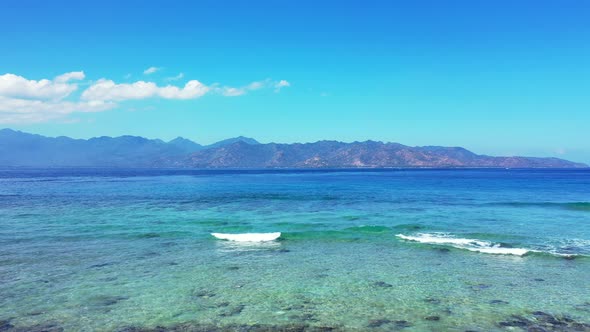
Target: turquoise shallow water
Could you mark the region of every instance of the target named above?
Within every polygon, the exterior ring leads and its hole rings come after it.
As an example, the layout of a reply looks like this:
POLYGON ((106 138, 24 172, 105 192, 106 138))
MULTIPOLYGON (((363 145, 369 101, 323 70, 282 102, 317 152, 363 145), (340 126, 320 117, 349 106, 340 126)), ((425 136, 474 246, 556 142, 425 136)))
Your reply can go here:
POLYGON ((29 170, 9 169, 0 172, 0 330, 17 330, 114 331, 165 328, 246 330, 253 326, 285 329, 331 327, 338 330, 479 331, 530 329, 536 323, 544 328, 589 330, 590 315, 590 170, 462 170, 270 171, 126 170, 77 169, 29 170), (280 240, 262 244, 241 244, 214 239, 209 233, 283 232, 280 240), (523 256, 472 251, 498 248, 527 250, 523 256), (412 237, 420 241, 405 240, 397 235, 412 237))

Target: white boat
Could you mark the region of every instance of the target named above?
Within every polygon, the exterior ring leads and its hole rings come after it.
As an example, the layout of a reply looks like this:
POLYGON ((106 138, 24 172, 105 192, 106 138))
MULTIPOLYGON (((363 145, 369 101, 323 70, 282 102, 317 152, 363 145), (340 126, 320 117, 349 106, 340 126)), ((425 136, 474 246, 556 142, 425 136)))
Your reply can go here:
POLYGON ((274 232, 272 233, 247 233, 237 234, 215 233, 211 233, 211 235, 218 239, 240 242, 263 242, 272 241, 277 239, 281 236, 281 232, 274 232))

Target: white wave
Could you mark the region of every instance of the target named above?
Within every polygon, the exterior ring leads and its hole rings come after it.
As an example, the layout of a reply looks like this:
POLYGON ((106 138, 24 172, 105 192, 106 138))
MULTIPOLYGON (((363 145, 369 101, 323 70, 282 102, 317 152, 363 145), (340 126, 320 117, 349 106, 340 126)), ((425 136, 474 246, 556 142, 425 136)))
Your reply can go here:
POLYGON ((277 239, 281 236, 281 232, 276 232, 272 233, 249 233, 235 234, 215 233, 211 233, 212 236, 219 239, 231 241, 242 242, 261 242, 272 241, 277 239))
POLYGON ((531 250, 520 248, 506 248, 488 241, 462 238, 456 238, 444 233, 420 233, 413 236, 398 234, 396 236, 405 240, 429 244, 448 245, 457 248, 477 252, 492 254, 498 254, 522 256, 529 252, 531 250))
POLYGON ((473 248, 465 247, 464 249, 471 251, 493 254, 498 254, 511 255, 522 256, 528 253, 529 251, 528 249, 520 248, 509 248, 499 247, 495 246, 497 247, 483 248, 473 248))

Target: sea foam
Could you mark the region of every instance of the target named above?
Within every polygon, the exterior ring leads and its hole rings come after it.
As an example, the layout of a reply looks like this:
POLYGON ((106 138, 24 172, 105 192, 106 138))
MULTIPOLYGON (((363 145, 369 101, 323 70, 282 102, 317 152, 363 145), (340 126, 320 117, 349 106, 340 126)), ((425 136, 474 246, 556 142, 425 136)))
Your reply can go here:
POLYGON ((492 254, 497 254, 523 256, 531 250, 520 248, 506 248, 488 241, 473 239, 461 238, 457 238, 445 233, 418 233, 420 234, 410 235, 397 234, 396 236, 405 240, 429 244, 448 245, 457 248, 477 252, 492 254))
POLYGON ((261 242, 272 241, 277 239, 281 236, 281 232, 275 232, 271 233, 249 233, 235 234, 215 233, 211 233, 212 236, 219 239, 231 241, 242 242, 261 242))

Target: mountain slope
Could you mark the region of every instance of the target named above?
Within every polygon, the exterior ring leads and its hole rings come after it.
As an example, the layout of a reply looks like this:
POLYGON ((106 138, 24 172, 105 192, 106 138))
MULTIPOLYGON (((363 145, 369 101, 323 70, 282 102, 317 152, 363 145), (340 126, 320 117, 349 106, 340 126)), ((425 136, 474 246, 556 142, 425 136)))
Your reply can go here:
POLYGON ((195 149, 187 150, 185 146, 179 146, 175 144, 166 143, 160 140, 152 140, 141 137, 132 136, 110 137, 98 137, 87 140, 64 137, 52 138, 5 129, 0 131, 0 166, 27 166, 31 167, 64 166, 93 166, 116 167, 142 167, 151 165, 154 159, 184 155, 196 151, 195 149))
POLYGON ((269 167, 300 168, 331 167, 335 168, 350 167, 503 167, 516 168, 541 167, 556 168, 587 167, 586 165, 555 158, 511 157, 494 157, 475 154, 465 149, 457 147, 410 147, 395 143, 386 143, 369 141, 365 142, 344 143, 333 141, 321 141, 313 143, 278 144, 274 143, 253 145, 240 142, 218 148, 205 149, 181 158, 163 159, 156 161, 155 166, 210 168, 265 168, 269 167))
POLYGON ((52 138, 5 129, 0 131, 0 166, 56 167, 67 166, 110 167, 174 167, 197 168, 311 168, 325 167, 340 168, 371 167, 498 167, 521 168, 568 168, 587 167, 587 165, 554 158, 510 157, 494 157, 476 154, 460 147, 440 147, 436 146, 412 147, 396 143, 386 143, 371 141, 347 143, 335 141, 320 141, 313 143, 271 144, 261 144, 252 138, 238 137, 222 141, 205 147, 180 137, 168 142, 157 139, 148 139, 136 136, 106 137, 99 137, 86 140, 63 137, 52 138))
POLYGON ((250 138, 242 136, 238 136, 238 137, 226 139, 209 145, 205 146, 205 148, 216 148, 221 147, 239 142, 241 142, 252 145, 260 144, 259 142, 252 138, 250 138))

